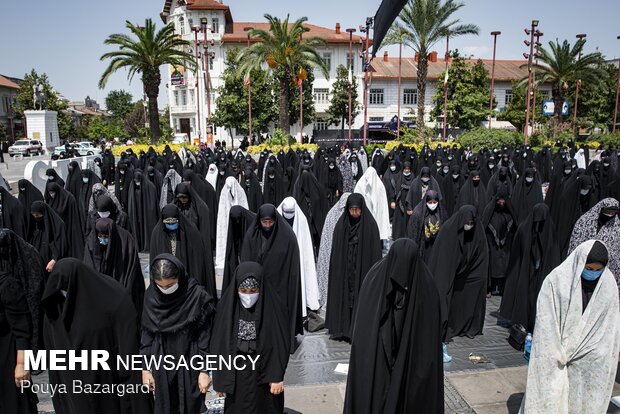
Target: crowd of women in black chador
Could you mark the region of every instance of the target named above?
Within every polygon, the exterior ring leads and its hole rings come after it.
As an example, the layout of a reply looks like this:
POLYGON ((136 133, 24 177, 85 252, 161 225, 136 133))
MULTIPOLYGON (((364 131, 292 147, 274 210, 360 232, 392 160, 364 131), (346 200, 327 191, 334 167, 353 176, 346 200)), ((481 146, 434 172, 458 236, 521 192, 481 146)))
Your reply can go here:
MULTIPOLYGON (((0 346, 6 362, 0 370, 2 388, 31 376, 23 368, 23 350, 31 348, 106 349, 114 353, 188 356, 210 353, 265 357, 254 370, 213 373, 188 370, 175 372, 113 372, 106 375, 78 372, 49 374, 53 385, 77 379, 122 384, 147 383, 154 395, 96 397, 97 412, 198 413, 204 406, 205 393, 211 386, 225 397, 227 412, 282 413, 284 378, 289 355, 296 350, 308 313, 303 307, 309 277, 317 277, 329 337, 353 343, 344 412, 409 412, 423 406, 427 412, 443 412, 442 363, 451 361, 445 345, 454 337, 481 335, 488 295, 503 295, 499 314, 531 332, 535 323, 537 297, 546 276, 582 242, 596 237, 607 245, 610 271, 620 276, 620 221, 617 217, 620 192, 620 151, 598 148, 592 157, 569 143, 536 151, 528 147, 473 150, 451 146, 398 147, 391 151, 337 146, 321 147, 314 153, 298 149, 252 155, 221 148, 172 151, 123 152, 117 161, 110 151, 84 169, 76 159, 63 171, 47 170, 47 184, 40 190, 27 180, 18 181, 17 197, 0 187, 0 346), (280 215, 276 207, 287 197, 293 197, 305 217, 319 276, 303 259, 290 221, 280 215), (220 194, 228 177, 235 177, 248 202, 230 207, 224 234, 216 234, 220 194), (213 257, 217 242, 226 248, 222 290, 218 296, 213 257), (380 211, 389 212, 393 245, 382 260, 381 224, 380 211), (150 282, 146 289, 138 252, 150 254, 150 282), (381 179, 369 181, 382 188, 354 190, 366 172, 381 179), (382 210, 368 194, 387 195, 387 206, 382 210)), ((14 392, 0 393, 0 412, 35 413, 36 395, 14 392)), ((53 399, 57 410, 70 413, 84 412, 86 400, 66 395, 53 399)))

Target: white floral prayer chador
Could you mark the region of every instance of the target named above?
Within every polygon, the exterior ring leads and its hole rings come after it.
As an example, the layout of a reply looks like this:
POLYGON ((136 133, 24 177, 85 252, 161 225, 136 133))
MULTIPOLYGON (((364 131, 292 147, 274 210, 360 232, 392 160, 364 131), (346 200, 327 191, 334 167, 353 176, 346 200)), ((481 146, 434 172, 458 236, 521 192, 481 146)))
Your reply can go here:
POLYGON ((614 276, 607 266, 600 277, 588 305, 583 313, 581 276, 588 255, 595 241, 589 240, 578 246, 567 259, 549 274, 543 283, 538 299, 536 321, 528 371, 526 393, 519 413, 553 413, 598 414, 606 412, 612 392, 617 365, 620 342, 620 313, 618 307, 618 292, 614 276))
POLYGON ((297 239, 300 256, 300 260, 301 280, 300 280, 302 304, 302 314, 305 318, 307 314, 306 307, 315 310, 320 309, 319 298, 319 292, 313 246, 310 232, 307 220, 303 212, 293 197, 286 197, 277 209, 278 213, 285 217, 284 210, 291 211, 294 207, 294 219, 292 229, 297 239))
POLYGON ((366 205, 372 214, 378 227, 381 240, 389 239, 391 232, 387 195, 384 184, 379 177, 376 171, 373 167, 369 167, 355 186, 354 193, 358 193, 364 196, 366 205))
POLYGON ((218 274, 222 274, 224 267, 225 261, 229 219, 230 210, 233 206, 238 205, 248 210, 248 204, 247 197, 243 189, 239 184, 234 177, 228 177, 226 180, 221 192, 218 207, 216 237, 216 246, 215 269, 218 274))

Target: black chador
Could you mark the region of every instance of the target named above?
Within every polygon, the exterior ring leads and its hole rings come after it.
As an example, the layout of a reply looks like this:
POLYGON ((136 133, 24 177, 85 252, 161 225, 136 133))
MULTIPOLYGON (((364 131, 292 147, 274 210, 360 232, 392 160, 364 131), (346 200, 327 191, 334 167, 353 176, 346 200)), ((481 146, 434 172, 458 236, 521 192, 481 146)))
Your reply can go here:
POLYGON ((416 244, 409 239, 401 239, 394 242, 387 256, 377 263, 368 273, 362 285, 356 307, 344 410, 346 414, 370 414, 444 413, 443 370, 441 340, 441 311, 440 298, 431 274, 421 259, 416 244))
POLYGON ((347 200, 345 210, 335 226, 331 253, 328 286, 328 293, 325 325, 329 332, 331 338, 349 340, 351 336, 352 313, 363 281, 369 269, 382 257, 382 246, 376 221, 366 206, 363 195, 355 193, 349 196, 347 200))

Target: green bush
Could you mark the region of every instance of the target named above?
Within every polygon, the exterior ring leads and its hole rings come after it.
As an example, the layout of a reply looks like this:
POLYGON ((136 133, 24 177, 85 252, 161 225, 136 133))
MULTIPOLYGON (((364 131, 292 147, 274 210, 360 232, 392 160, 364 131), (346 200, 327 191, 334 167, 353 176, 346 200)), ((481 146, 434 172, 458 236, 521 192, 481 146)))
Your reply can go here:
POLYGON ((610 133, 602 134, 604 133, 597 134, 593 134, 588 137, 588 142, 597 142, 607 147, 620 148, 620 131, 615 133, 610 133))
POLYGON ((296 143, 295 139, 288 135, 284 133, 284 131, 276 127, 272 136, 263 143, 269 146, 285 146, 296 143))
POLYGON ((491 130, 484 128, 478 128, 461 134, 457 139, 457 143, 464 147, 471 147, 473 151, 478 151, 486 147, 487 149, 491 150, 495 148, 500 148, 505 145, 516 146, 522 144, 523 138, 521 134, 515 131, 499 130, 491 130))

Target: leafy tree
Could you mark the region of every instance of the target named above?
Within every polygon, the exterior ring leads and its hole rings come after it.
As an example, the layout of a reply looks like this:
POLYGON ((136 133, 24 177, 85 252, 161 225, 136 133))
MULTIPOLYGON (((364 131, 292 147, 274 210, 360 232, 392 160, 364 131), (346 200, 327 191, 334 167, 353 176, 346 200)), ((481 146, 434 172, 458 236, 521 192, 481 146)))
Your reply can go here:
POLYGON ((356 85, 356 79, 353 75, 351 83, 349 80, 349 72, 345 66, 339 65, 337 69, 337 75, 336 80, 333 86, 330 105, 326 112, 329 114, 329 123, 335 125, 340 124, 342 129, 342 138, 344 136, 345 121, 348 126, 349 116, 349 90, 351 90, 351 118, 353 122, 359 113, 358 95, 356 85))
POLYGON ((7 127, 8 126, 4 123, 0 123, 0 141, 2 141, 8 138, 7 127))
POLYGON ((159 120, 161 132, 161 136, 162 140, 167 141, 171 140, 174 134, 174 132, 170 124, 170 114, 169 107, 166 107, 163 115, 161 115, 159 120))
MULTIPOLYGON (((239 49, 235 48, 227 52, 225 69, 222 75, 223 85, 220 89, 216 101, 216 109, 212 116, 212 120, 214 124, 223 126, 230 130, 235 129, 238 134, 249 134, 248 105, 247 87, 244 82, 244 74, 238 70, 237 59, 239 49)), ((270 123, 277 114, 277 109, 274 105, 272 89, 272 78, 268 72, 259 68, 250 71, 252 103, 252 133, 267 132, 270 123)))
POLYGON ((148 98, 149 120, 151 132, 151 143, 157 143, 161 134, 158 105, 159 86, 161 82, 160 66, 164 65, 185 66, 189 64, 194 70, 195 66, 192 54, 186 51, 190 46, 189 42, 183 40, 175 34, 174 25, 168 24, 156 33, 156 24, 150 19, 146 19, 144 26, 138 26, 126 20, 126 26, 134 37, 123 34, 112 34, 103 42, 108 45, 118 46, 118 50, 106 53, 100 57, 101 61, 111 59, 108 67, 104 72, 99 82, 99 87, 103 89, 111 75, 121 68, 127 68, 130 82, 136 73, 140 72, 145 92, 148 98))
MULTIPOLYGON (((449 75, 447 101, 447 123, 454 127, 470 130, 479 126, 480 122, 484 120, 488 114, 490 89, 488 72, 480 59, 473 64, 468 62, 456 52, 448 71, 449 75)), ((439 78, 436 87, 437 91, 433 99, 435 106, 431 113, 433 117, 443 116, 445 81, 445 72, 439 78)))
POLYGON ((113 117, 116 118, 124 119, 127 114, 131 111, 133 106, 132 99, 133 98, 131 94, 123 90, 114 90, 110 91, 105 99, 105 104, 108 111, 112 113, 113 117))
MULTIPOLYGON (((557 39, 549 43, 549 50, 542 47, 538 48, 540 64, 533 64, 537 84, 552 83, 552 95, 554 102, 554 115, 556 123, 560 123, 563 103, 569 92, 570 85, 575 85, 579 79, 587 84, 594 85, 600 85, 599 78, 603 77, 603 70, 601 69, 602 55, 598 52, 582 54, 586 39, 579 39, 572 47, 566 39, 561 45, 557 39)), ((527 83, 526 78, 521 83, 527 83)))
MULTIPOLYGON (((578 119, 586 120, 588 127, 597 127, 602 129, 606 129, 613 124, 613 116, 615 105, 615 97, 617 85, 617 66, 609 63, 601 63, 600 68, 602 75, 599 79, 600 82, 594 84, 583 81, 579 91, 579 101, 577 111, 578 119)), ((574 102, 575 85, 570 86, 569 102, 574 102)))
POLYGON ((16 99, 14 108, 15 112, 18 116, 23 117, 24 111, 35 109, 33 98, 34 91, 33 90, 34 85, 39 84, 43 85, 43 91, 47 98, 46 109, 53 111, 60 111, 67 108, 67 102, 61 99, 57 93, 52 87, 46 74, 38 74, 33 68, 30 73, 25 74, 22 81, 19 83, 20 89, 15 99, 16 99))
POLYGON ((400 13, 398 21, 393 24, 391 31, 394 33, 388 33, 388 38, 395 36, 394 32, 408 32, 408 36, 399 36, 404 44, 410 47, 418 54, 417 71, 417 83, 418 101, 417 126, 424 126, 425 99, 429 54, 436 43, 448 36, 452 38, 468 34, 479 34, 478 26, 471 24, 460 24, 460 19, 454 19, 453 15, 465 4, 451 0, 444 1, 438 0, 410 0, 400 13))
POLYGON ((303 68, 310 67, 319 68, 327 79, 329 75, 325 62, 316 51, 316 47, 323 45, 324 41, 317 37, 302 37, 309 29, 302 24, 308 20, 304 16, 289 25, 289 15, 283 21, 266 13, 265 17, 269 24, 269 31, 258 29, 253 29, 249 32, 250 36, 255 38, 259 41, 240 52, 238 58, 240 72, 248 74, 252 69, 259 69, 265 62, 273 72, 279 84, 279 97, 278 106, 279 118, 278 125, 285 133, 290 134, 290 106, 291 96, 297 79, 305 80, 309 73, 303 68))
POLYGON ((58 128, 59 136, 61 140, 71 140, 77 137, 76 132, 77 132, 74 120, 72 116, 63 112, 58 112, 57 119, 58 128))
MULTIPOLYGON (((526 106, 527 84, 523 84, 518 81, 512 81, 512 97, 510 103, 505 107, 505 111, 498 114, 497 118, 498 120, 507 121, 516 127, 519 131, 523 131, 526 123, 526 106)), ((542 104, 543 100, 538 88, 536 88, 536 98, 537 108, 531 108, 536 114, 537 123, 542 121, 542 104)), ((533 100, 531 102, 533 105, 533 100)))
POLYGON ((124 127, 126 134, 130 138, 137 138, 141 136, 140 128, 145 128, 145 109, 143 100, 139 100, 134 104, 132 109, 127 115, 124 120, 124 127))
MULTIPOLYGON (((303 124, 306 126, 312 123, 316 117, 316 112, 314 104, 313 93, 314 73, 308 66, 304 69, 306 72, 306 78, 302 81, 303 103, 303 124)), ((299 88, 298 83, 291 87, 290 93, 289 110, 289 122, 291 126, 299 121, 299 88)), ((279 83, 274 81, 274 96, 279 96, 279 83)))
POLYGON ((103 117, 98 116, 94 118, 89 122, 87 131, 88 137, 92 140, 99 140, 102 138, 108 138, 107 133, 108 135, 108 129, 103 117))

